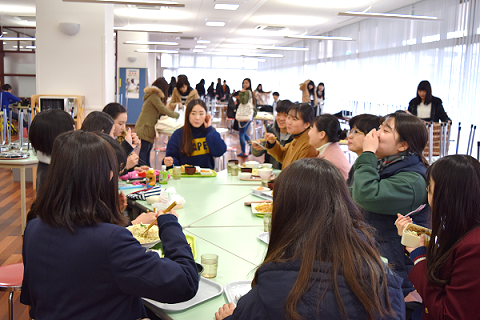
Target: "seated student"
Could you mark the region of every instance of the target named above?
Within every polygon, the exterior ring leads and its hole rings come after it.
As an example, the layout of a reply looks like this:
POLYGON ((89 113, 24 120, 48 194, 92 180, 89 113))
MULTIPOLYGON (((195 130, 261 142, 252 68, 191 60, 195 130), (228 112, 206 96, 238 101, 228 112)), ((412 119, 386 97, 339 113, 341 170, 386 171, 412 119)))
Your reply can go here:
MULTIPOLYGON (((365 136, 373 129, 378 129, 382 121, 384 119, 378 116, 369 114, 362 114, 354 117, 349 120, 350 130, 348 136, 348 147, 350 151, 355 152, 359 157, 363 152, 363 144, 365 136)), ((350 188, 353 184, 354 166, 352 166, 348 174, 347 184, 350 188)))
MULTIPOLYGON (((432 211, 432 230, 429 244, 425 244, 425 235, 421 236, 419 248, 406 248, 415 265, 409 274, 409 278, 422 298, 424 307, 419 308, 415 311, 413 319, 454 319, 459 320, 478 319, 480 314, 480 305, 477 300, 480 293, 480 278, 477 273, 480 260, 480 163, 469 155, 451 155, 438 160, 427 170, 428 192, 428 201, 432 211)), ((413 222, 410 218, 399 215, 396 224, 400 235, 408 223, 413 222)))
POLYGON ((302 158, 310 158, 315 157, 317 153, 314 147, 309 144, 309 138, 308 134, 313 118, 313 110, 310 105, 303 103, 292 106, 289 110, 286 122, 287 128, 287 132, 293 136, 293 141, 283 146, 278 142, 276 136, 272 133, 266 133, 265 138, 267 142, 266 147, 268 154, 274 157, 277 161, 282 163, 282 168, 284 169, 291 163, 302 158))
MULTIPOLYGON (((274 123, 267 126, 267 132, 275 135, 281 146, 285 146, 286 144, 291 142, 293 139, 292 135, 287 132, 287 127, 286 122, 288 111, 293 105, 289 100, 283 100, 278 104, 277 109, 277 114, 274 123)), ((282 163, 278 162, 277 160, 267 153, 265 148, 255 143, 252 143, 252 156, 259 157, 265 154, 265 163, 272 163, 272 167, 275 169, 282 169, 282 163)), ((262 145, 266 145, 263 142, 262 145)))
POLYGON ((57 136, 65 132, 74 130, 74 121, 70 114, 60 109, 53 109, 40 112, 36 115, 32 121, 29 133, 29 139, 37 154, 38 163, 37 167, 36 190, 37 197, 38 196, 42 188, 51 159, 51 155, 54 142, 57 136))
POLYGON ((127 156, 127 162, 125 165, 125 169, 128 170, 133 169, 138 163, 139 156, 132 150, 141 143, 138 137, 135 132, 131 132, 130 128, 126 129, 127 115, 127 111, 121 104, 117 103, 110 103, 106 105, 102 111, 106 113, 112 117, 114 121, 114 130, 113 135, 115 139, 119 142, 124 149, 127 156))
POLYGON ((87 132, 103 132, 109 135, 114 139, 114 132, 115 128, 114 125, 114 121, 111 116, 106 113, 98 111, 91 111, 86 117, 82 124, 81 130, 87 132))
POLYGON ((175 213, 159 215, 157 219, 160 238, 163 244, 165 258, 161 258, 157 253, 146 251, 125 227, 126 222, 119 209, 118 188, 118 166, 115 154, 110 145, 95 134, 79 130, 61 134, 55 141, 52 153, 52 162, 44 187, 32 206, 24 234, 23 251, 24 272, 20 302, 30 306, 30 317, 37 319, 125 319, 133 320, 147 317, 141 297, 167 303, 176 303, 186 301, 194 297, 198 288, 198 272, 192 253, 175 213))
POLYGON ((320 115, 313 119, 311 130, 309 132, 309 142, 318 152, 317 157, 326 159, 333 163, 338 168, 346 180, 351 166, 346 157, 338 142, 346 137, 346 130, 341 130, 339 121, 335 116, 328 114, 320 115))
POLYGON ((291 164, 278 176, 274 193, 270 240, 265 259, 256 272, 252 284, 252 290, 240 298, 236 308, 232 304, 223 306, 216 314, 216 319, 304 319, 405 319, 403 296, 401 289, 402 279, 393 274, 381 260, 380 255, 376 248, 371 228, 363 221, 361 213, 350 197, 345 181, 336 167, 325 159, 314 158, 312 159, 301 159, 291 164))
POLYGON ((177 80, 176 85, 172 93, 172 97, 167 107, 172 110, 174 110, 177 104, 181 104, 182 106, 186 106, 189 102, 195 99, 199 99, 199 96, 197 90, 192 88, 190 84, 186 75, 179 75, 177 80))
MULTIPOLYGON (((1 102, 1 106, 0 110, 3 111, 10 111, 9 106, 9 105, 14 103, 17 102, 21 102, 21 99, 15 96, 11 93, 13 87, 9 84, 4 84, 2 87, 3 92, 2 90, 0 93, 2 97, 1 102)), ((19 118, 18 113, 12 111, 12 119, 17 121, 18 123, 19 118)), ((23 122, 23 126, 28 129, 28 124, 24 119, 23 122)))
POLYGON ((207 114, 207 108, 204 102, 199 99, 194 99, 188 103, 185 115, 185 123, 183 127, 176 130, 172 135, 167 145, 166 154, 163 162, 167 167, 178 166, 186 164, 214 169, 215 165, 214 157, 220 157, 226 152, 227 147, 220 135, 212 126, 212 116, 207 114))
MULTIPOLYGON (((397 213, 405 214, 416 209, 421 205, 427 203, 426 179, 427 163, 422 154, 426 144, 428 135, 425 125, 418 117, 402 112, 396 112, 386 116, 379 130, 374 129, 365 136, 363 147, 363 152, 356 160, 354 164, 354 182, 351 190, 353 199, 364 211, 366 222, 376 229, 376 239, 379 245, 381 255, 387 258, 394 271, 404 279, 403 288, 405 296, 414 290, 407 276, 407 264, 411 263, 406 257, 395 227, 395 222, 397 213)), ((429 208, 428 206, 419 212, 412 215, 414 222, 423 226, 428 226, 429 208)))

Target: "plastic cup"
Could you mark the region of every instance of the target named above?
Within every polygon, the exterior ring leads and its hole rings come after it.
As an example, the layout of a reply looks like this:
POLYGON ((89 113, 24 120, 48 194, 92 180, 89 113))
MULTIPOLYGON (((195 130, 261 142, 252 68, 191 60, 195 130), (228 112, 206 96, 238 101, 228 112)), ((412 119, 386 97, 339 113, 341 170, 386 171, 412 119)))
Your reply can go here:
POLYGON ((203 277, 208 278, 213 278, 217 276, 218 262, 218 255, 214 254, 204 254, 202 255, 201 256, 201 265, 203 266, 204 270, 202 274, 203 277))
POLYGON ((175 180, 179 180, 181 177, 181 167, 179 166, 175 166, 172 171, 173 171, 173 179, 175 180))
POLYGON ((236 165, 232 165, 231 168, 231 175, 234 176, 238 176, 239 170, 239 166, 235 164, 236 165))
POLYGON ((272 215, 270 214, 266 214, 263 216, 264 228, 264 232, 270 232, 271 230, 271 221, 272 215))

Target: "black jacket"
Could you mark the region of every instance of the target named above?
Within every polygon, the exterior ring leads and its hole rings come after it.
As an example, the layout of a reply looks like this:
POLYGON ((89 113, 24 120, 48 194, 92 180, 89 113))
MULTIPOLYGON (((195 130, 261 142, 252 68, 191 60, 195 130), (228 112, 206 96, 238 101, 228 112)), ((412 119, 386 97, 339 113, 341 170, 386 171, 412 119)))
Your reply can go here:
MULTIPOLYGON (((430 118, 422 119, 423 120, 428 121, 439 122, 441 119, 442 122, 451 121, 451 120, 446 113, 443 107, 441 99, 433 96, 432 98, 431 105, 431 113, 430 118)), ((417 96, 416 98, 412 99, 409 103, 408 111, 412 114, 416 116, 417 116, 417 108, 421 101, 417 96)))
POLYGON ((197 94, 198 92, 199 97, 201 97, 205 96, 205 89, 204 84, 198 83, 196 86, 197 94))
MULTIPOLYGON (((301 265, 301 261, 291 261, 284 263, 268 263, 259 268, 258 284, 248 293, 239 300, 237 306, 232 315, 224 319, 247 319, 252 320, 267 319, 286 320, 284 308, 286 299, 297 278, 301 265)), ((303 319, 344 319, 338 305, 333 291, 330 286, 323 297, 321 298, 326 283, 330 284, 330 263, 324 263, 315 265, 316 270, 320 270, 320 274, 311 287, 304 295, 298 304, 297 309, 303 319)), ((339 291, 348 316, 349 320, 363 320, 367 318, 365 310, 360 302, 350 289, 343 277, 340 274, 337 278, 339 291)), ((402 279, 393 274, 393 272, 387 270, 387 278, 389 299, 396 316, 383 319, 405 319, 405 305, 401 287, 402 279)), ((375 320, 382 319, 375 316, 375 320)))

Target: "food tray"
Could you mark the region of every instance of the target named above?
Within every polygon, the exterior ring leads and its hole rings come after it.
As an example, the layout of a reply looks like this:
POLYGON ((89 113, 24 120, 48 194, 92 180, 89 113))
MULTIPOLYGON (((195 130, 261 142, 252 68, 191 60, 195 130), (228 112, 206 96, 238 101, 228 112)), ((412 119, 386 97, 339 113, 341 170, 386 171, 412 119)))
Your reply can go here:
POLYGON ((252 190, 252 195, 259 197, 263 199, 269 200, 273 200, 273 192, 272 190, 268 191, 264 191, 252 190))
MULTIPOLYGON (((189 175, 183 172, 181 173, 181 177, 184 178, 189 178, 193 177, 197 178, 202 177, 207 178, 212 177, 216 177, 217 175, 217 173, 213 170, 210 169, 212 174, 211 175, 207 175, 203 174, 203 175, 199 172, 197 172, 191 175, 189 175)), ((171 177, 173 177, 173 171, 174 170, 170 169, 168 171, 171 177)), ((204 168, 202 169, 206 169, 208 168, 204 168)))
MULTIPOLYGON (((259 205, 259 203, 255 203, 257 204, 253 204, 251 205, 252 211, 252 213, 259 217, 263 217, 266 214, 270 214, 273 212, 260 212, 255 209, 256 205, 259 205)), ((260 204, 262 204, 261 202, 260 204)))
POLYGON ((220 295, 223 293, 223 287, 219 284, 211 280, 201 277, 200 276, 199 286, 197 294, 191 299, 187 301, 179 303, 173 304, 163 303, 155 301, 150 299, 144 298, 142 299, 146 302, 145 305, 153 311, 157 311, 159 309, 163 309, 161 310, 176 312, 184 310, 208 300, 220 295))
POLYGON ((258 233, 257 238, 263 242, 266 242, 264 243, 269 244, 269 240, 270 236, 269 232, 264 232, 259 234, 258 233))
POLYGON ((236 298, 238 294, 239 295, 243 296, 248 293, 251 289, 251 281, 249 280, 241 280, 239 281, 233 281, 225 285, 224 289, 225 295, 229 303, 231 302, 236 306, 238 302, 236 298))

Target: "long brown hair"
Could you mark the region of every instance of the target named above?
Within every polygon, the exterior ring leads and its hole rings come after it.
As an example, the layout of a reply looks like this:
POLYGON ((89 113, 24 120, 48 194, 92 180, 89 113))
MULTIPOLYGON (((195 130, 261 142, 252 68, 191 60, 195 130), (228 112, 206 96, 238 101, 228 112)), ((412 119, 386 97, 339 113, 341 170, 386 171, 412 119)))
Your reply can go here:
POLYGON ((166 106, 167 102, 169 89, 169 85, 165 79, 164 77, 160 77, 153 82, 152 86, 154 86, 161 90, 164 94, 163 102, 166 106))
POLYGON ((392 118, 395 119, 395 130, 398 134, 399 138, 399 142, 404 142, 405 140, 408 144, 408 148, 406 151, 414 154, 418 156, 421 161, 428 167, 429 163, 428 162, 423 155, 423 150, 425 149, 428 139, 428 132, 424 123, 424 122, 415 116, 402 111, 399 111, 385 116, 385 121, 386 121, 392 118))
MULTIPOLYGON (((200 99, 193 99, 186 105, 185 120, 184 125, 182 129, 183 133, 181 149, 181 153, 187 156, 191 156, 194 150, 194 147, 192 142, 193 138, 192 131, 192 127, 189 120, 190 115, 194 106, 199 105, 205 109, 205 113, 207 114, 207 109, 206 105, 204 101, 200 99)), ((204 129, 204 124, 200 127, 204 129)))
POLYGON ((91 226, 103 222, 125 226, 125 219, 120 212, 118 193, 118 166, 116 156, 111 146, 101 138, 95 134, 79 130, 65 133, 58 136, 55 140, 51 158, 51 163, 42 189, 38 197, 33 204, 27 218, 30 220, 37 217, 52 227, 63 228, 74 234, 74 227, 91 226))
MULTIPOLYGON (((338 169, 327 160, 318 158, 303 158, 292 163, 278 176, 275 186, 270 241, 265 259, 262 265, 271 262, 281 263, 294 260, 302 260, 298 277, 286 300, 285 311, 287 319, 302 319, 297 310, 297 304, 313 284, 311 279, 319 278, 318 274, 312 275, 315 263, 331 263, 330 276, 326 285, 332 289, 342 313, 347 317, 346 311, 337 285, 337 276, 341 274, 352 291, 364 307, 369 319, 379 316, 389 315, 393 313, 389 302, 385 271, 379 253, 375 247, 371 229, 362 219, 361 213, 351 198, 344 179, 338 169)), ((258 269, 251 285, 255 286, 258 282, 258 269)))
POLYGON ((431 239, 437 239, 430 242, 427 248, 427 278, 430 283, 443 288, 451 281, 442 274, 442 270, 446 261, 451 255, 456 245, 473 229, 480 226, 480 162, 469 155, 451 155, 437 160, 427 171, 427 181, 434 180, 432 211, 432 232, 431 239))

